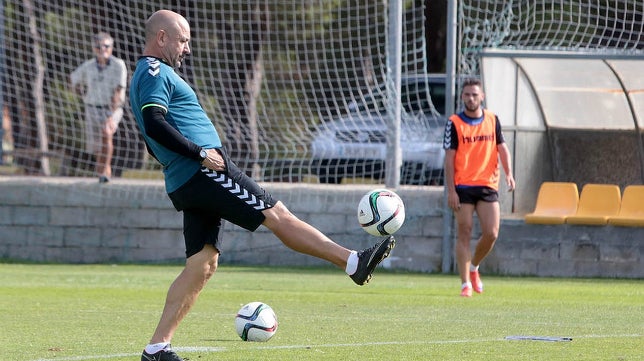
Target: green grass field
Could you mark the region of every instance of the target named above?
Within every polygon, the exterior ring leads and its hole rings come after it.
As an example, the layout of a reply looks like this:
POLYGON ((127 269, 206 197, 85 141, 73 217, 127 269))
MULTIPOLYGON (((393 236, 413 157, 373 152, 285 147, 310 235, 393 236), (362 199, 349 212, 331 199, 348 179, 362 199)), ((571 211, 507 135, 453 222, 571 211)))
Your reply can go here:
MULTIPOLYGON (((487 291, 470 299, 460 298, 458 276, 395 273, 378 270, 370 285, 357 287, 338 269, 224 267, 219 270, 177 332, 173 344, 179 355, 191 361, 228 360, 495 360, 644 360, 644 285, 643 280, 522 278, 483 276, 487 291), (274 338, 265 343, 242 342, 234 330, 234 315, 241 305, 251 301, 262 301, 273 306, 281 324, 274 338), (508 336, 571 337, 572 341, 507 340, 508 336)), ((138 360, 157 322, 168 286, 182 268, 178 266, 0 264, 1 359, 15 361, 138 360)))

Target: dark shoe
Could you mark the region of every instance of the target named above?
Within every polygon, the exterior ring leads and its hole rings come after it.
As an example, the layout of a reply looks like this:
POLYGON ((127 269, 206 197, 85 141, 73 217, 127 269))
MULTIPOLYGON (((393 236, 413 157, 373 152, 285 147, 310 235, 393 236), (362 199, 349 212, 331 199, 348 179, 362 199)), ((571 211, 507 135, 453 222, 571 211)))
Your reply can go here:
POLYGON ((141 361, 185 361, 177 355, 172 349, 170 345, 168 345, 162 350, 158 352, 153 354, 149 354, 144 350, 142 354, 141 361))
POLYGON ((370 248, 358 252, 358 256, 359 260, 356 272, 350 276, 356 284, 361 285, 368 283, 372 276, 374 270, 383 260, 389 256, 390 252, 395 247, 395 240, 393 236, 388 236, 386 239, 370 248))
POLYGON ((106 176, 105 175, 101 175, 100 177, 99 175, 99 183, 105 183, 109 182, 110 179, 106 176))

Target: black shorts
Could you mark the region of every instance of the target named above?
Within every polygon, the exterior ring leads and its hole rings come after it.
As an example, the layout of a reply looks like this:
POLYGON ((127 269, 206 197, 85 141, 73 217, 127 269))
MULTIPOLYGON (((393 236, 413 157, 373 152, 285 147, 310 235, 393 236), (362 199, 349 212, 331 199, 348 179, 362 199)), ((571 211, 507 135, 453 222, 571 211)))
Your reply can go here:
POLYGON ((222 219, 226 220, 250 231, 254 231, 264 222, 265 217, 261 211, 273 207, 276 202, 271 195, 243 172, 231 161, 224 149, 220 149, 226 165, 226 171, 220 172, 211 170, 203 167, 187 182, 169 196, 176 210, 184 213, 184 236, 186 248, 186 257, 190 257, 202 250, 205 244, 212 244, 219 250, 219 236, 222 219))
POLYGON ((456 191, 459 197, 460 203, 475 204, 480 201, 489 202, 498 202, 498 192, 494 189, 489 187, 481 186, 457 186, 456 191))

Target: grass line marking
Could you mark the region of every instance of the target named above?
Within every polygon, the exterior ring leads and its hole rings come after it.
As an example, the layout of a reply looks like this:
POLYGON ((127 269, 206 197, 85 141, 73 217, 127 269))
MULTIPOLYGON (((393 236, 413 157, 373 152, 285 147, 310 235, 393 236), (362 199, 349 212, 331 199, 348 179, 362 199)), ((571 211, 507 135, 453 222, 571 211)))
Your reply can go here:
MULTIPOLYGON (((490 338, 486 339, 441 340, 431 341, 402 341, 380 342, 356 343, 325 344, 293 345, 278 345, 272 346, 259 344, 255 347, 249 349, 261 350, 296 349, 328 348, 341 347, 361 347, 376 346, 399 345, 418 345, 472 343, 489 342, 506 341, 506 338, 490 338)), ((140 353, 120 353, 122 354, 81 356, 46 359, 38 359, 32 361, 80 361, 91 360, 108 359, 124 357, 133 357, 140 356, 140 353)), ((185 347, 172 347, 176 352, 194 352, 215 353, 228 351, 228 348, 224 347, 187 346, 185 347)), ((644 335, 638 334, 623 334, 621 335, 595 335, 571 336, 575 339, 594 338, 631 338, 644 337, 644 335)))

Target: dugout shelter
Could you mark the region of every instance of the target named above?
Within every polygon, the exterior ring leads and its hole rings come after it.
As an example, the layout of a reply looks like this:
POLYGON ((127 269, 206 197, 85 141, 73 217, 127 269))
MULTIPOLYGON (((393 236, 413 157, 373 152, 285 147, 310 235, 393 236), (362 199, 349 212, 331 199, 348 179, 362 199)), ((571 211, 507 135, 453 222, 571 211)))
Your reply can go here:
POLYGON ((580 186, 589 183, 609 183, 624 186, 644 183, 644 55, 636 55, 557 51, 529 51, 486 49, 481 52, 481 70, 487 107, 499 115, 507 142, 513 156, 513 167, 518 191, 511 193, 501 191, 503 213, 525 214, 533 210, 539 187, 544 181, 573 182, 580 186))

